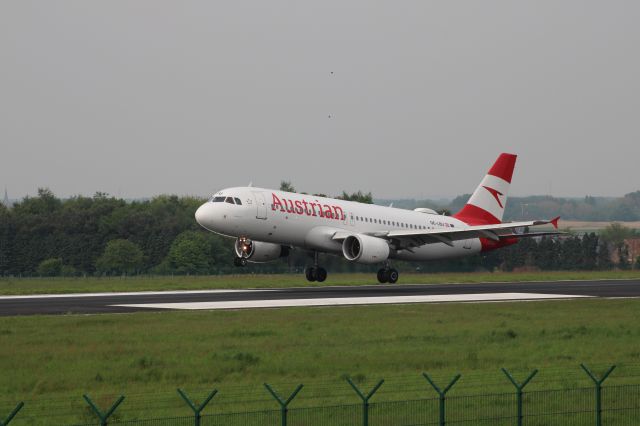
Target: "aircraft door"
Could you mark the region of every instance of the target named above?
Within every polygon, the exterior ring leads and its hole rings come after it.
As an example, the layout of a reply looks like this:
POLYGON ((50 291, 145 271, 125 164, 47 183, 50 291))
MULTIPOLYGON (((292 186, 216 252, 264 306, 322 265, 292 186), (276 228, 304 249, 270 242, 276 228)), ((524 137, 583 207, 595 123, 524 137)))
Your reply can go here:
POLYGON ((256 214, 256 218, 261 219, 267 219, 267 209, 265 197, 263 192, 255 191, 253 191, 254 196, 256 203, 257 210, 256 214))

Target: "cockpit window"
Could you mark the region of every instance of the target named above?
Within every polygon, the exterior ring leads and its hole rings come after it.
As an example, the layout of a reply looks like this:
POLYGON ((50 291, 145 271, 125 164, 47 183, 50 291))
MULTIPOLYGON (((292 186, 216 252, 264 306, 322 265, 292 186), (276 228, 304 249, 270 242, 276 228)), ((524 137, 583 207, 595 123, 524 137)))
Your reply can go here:
POLYGON ((234 197, 226 197, 225 201, 226 203, 235 204, 233 198, 234 197))
POLYGON ((210 201, 215 202, 223 202, 225 199, 225 197, 218 196, 216 197, 215 197, 210 201))
POLYGON ((234 198, 236 204, 238 205, 242 205, 242 203, 240 199, 236 197, 237 198, 234 198))

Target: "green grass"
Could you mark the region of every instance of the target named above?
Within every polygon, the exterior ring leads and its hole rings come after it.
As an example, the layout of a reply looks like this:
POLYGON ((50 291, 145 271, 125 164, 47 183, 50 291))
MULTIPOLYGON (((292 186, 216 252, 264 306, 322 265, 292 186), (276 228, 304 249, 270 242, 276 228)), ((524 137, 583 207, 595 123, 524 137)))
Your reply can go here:
POLYGON ((39 424, 30 415, 57 413, 55 424, 88 419, 81 396, 86 391, 104 406, 122 392, 128 397, 119 414, 126 419, 141 415, 157 417, 190 413, 174 391, 179 385, 199 400, 214 386, 221 390, 208 412, 248 409, 277 408, 262 386, 263 381, 271 383, 283 394, 291 392, 298 382, 306 385, 293 406, 298 407, 359 402, 344 377, 351 376, 368 389, 380 378, 387 380, 374 399, 378 401, 425 398, 436 395, 421 376, 423 370, 430 373, 442 384, 459 371, 463 376, 450 395, 510 392, 514 389, 498 369, 507 366, 520 380, 534 367, 541 371, 526 390, 592 386, 578 365, 583 361, 600 372, 612 362, 619 366, 607 384, 640 383, 640 299, 610 300, 587 300, 473 304, 430 304, 316 308, 297 308, 227 311, 140 313, 131 314, 0 317, 0 414, 8 411, 11 403, 27 399, 24 424, 39 424))
MULTIPOLYGON (((127 277, 103 278, 0 278, 0 294, 7 295, 32 294, 49 294, 95 292, 185 290, 217 289, 260 288, 304 287, 336 285, 340 286, 377 284, 375 274, 331 274, 326 282, 321 284, 307 282, 301 274, 259 275, 191 276, 127 277)), ((565 272, 475 273, 401 274, 400 284, 476 283, 505 281, 510 282, 556 280, 607 279, 640 279, 640 271, 590 271, 586 272, 570 271, 565 272)))

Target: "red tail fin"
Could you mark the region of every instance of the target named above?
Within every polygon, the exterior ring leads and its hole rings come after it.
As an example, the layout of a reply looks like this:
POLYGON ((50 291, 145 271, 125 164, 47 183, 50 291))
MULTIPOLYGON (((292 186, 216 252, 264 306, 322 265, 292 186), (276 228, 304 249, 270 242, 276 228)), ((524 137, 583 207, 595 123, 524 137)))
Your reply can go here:
POLYGON ((507 198, 508 192, 512 178, 517 156, 513 154, 501 153, 489 171, 463 208, 453 216, 469 224, 490 224, 501 223, 507 198))

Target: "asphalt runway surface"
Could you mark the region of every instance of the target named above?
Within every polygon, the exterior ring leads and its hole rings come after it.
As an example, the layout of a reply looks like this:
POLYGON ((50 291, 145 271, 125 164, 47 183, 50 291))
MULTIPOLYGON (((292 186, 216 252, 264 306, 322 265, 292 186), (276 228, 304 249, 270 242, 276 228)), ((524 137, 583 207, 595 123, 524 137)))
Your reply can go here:
POLYGON ((202 309, 232 309, 295 306, 316 306, 411 303, 442 303, 516 301, 550 299, 569 299, 586 297, 617 298, 640 297, 640 280, 605 280, 601 281, 573 281, 423 285, 377 285, 350 287, 340 286, 277 289, 235 290, 205 290, 125 293, 104 293, 53 295, 0 296, 0 316, 48 314, 85 314, 202 309))

